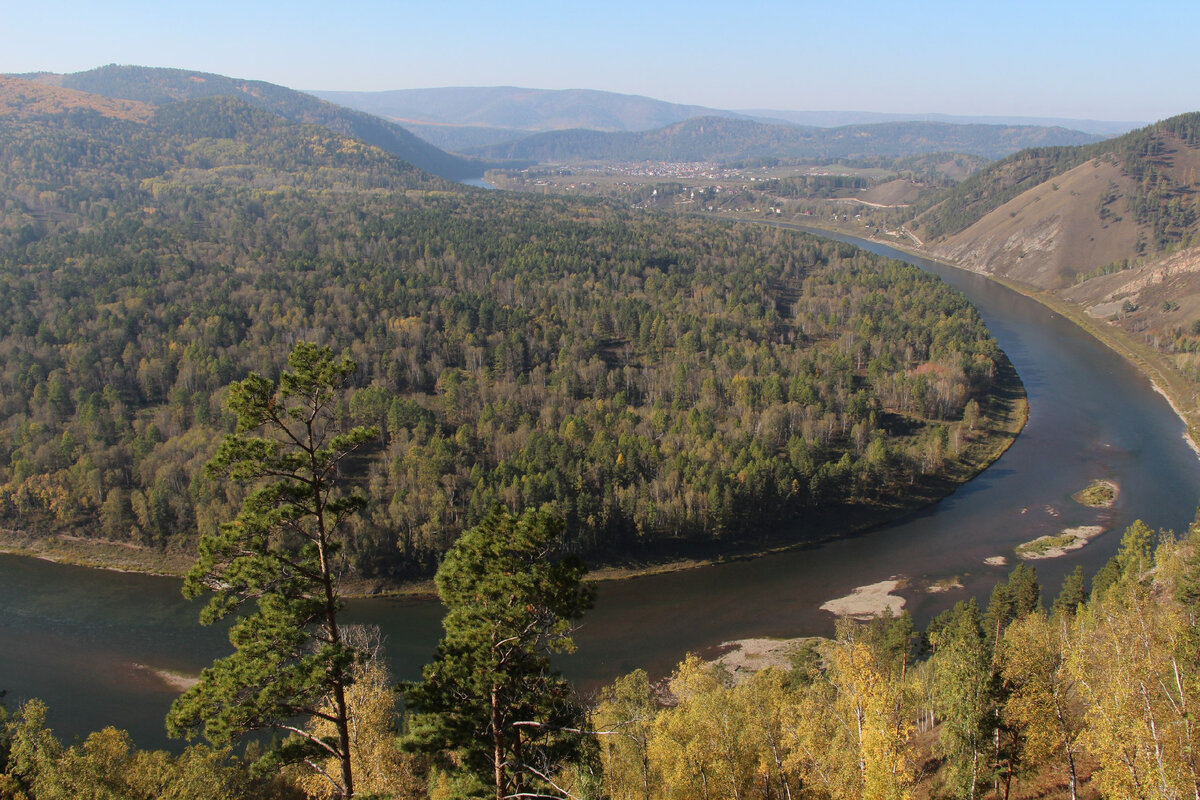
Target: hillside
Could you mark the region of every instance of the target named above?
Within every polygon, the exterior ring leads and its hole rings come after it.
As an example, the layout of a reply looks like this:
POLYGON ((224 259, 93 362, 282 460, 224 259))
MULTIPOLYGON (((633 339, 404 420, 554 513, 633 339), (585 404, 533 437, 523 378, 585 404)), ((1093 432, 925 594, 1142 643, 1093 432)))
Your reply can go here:
POLYGON ((1078 311, 1119 331, 1121 347, 1145 359, 1175 366, 1178 376, 1151 363, 1148 369, 1164 376, 1180 409, 1195 422, 1200 369, 1200 113, 1189 113, 1166 120, 1111 140, 1082 147, 1045 148, 1018 153, 974 174, 957 186, 915 206, 907 223, 933 254, 964 267, 1048 291, 1078 311))
POLYGON ((1082 119, 1054 117, 1001 116, 979 116, 932 113, 910 113, 851 111, 804 111, 769 109, 739 109, 740 113, 764 121, 772 119, 802 126, 833 127, 874 124, 888 122, 938 122, 948 124, 1059 127, 1107 137, 1116 136, 1145 125, 1145 122, 1082 119))
POLYGON ((27 118, 83 112, 93 112, 101 116, 116 119, 145 122, 154 115, 155 107, 151 104, 134 101, 109 98, 76 90, 47 85, 17 78, 0 75, 0 118, 27 118))
POLYGON ((475 151, 479 149, 516 141, 531 135, 533 131, 515 129, 453 124, 406 122, 399 123, 408 130, 436 147, 451 153, 462 153, 475 151))
POLYGON ((1023 280, 1045 288, 1058 288, 1094 270, 1153 255, 1188 242, 1197 233, 1196 176, 1200 161, 1200 113, 1179 116, 1105 142, 1079 147, 1038 148, 1018 153, 974 174, 959 185, 916 206, 907 224, 944 256, 966 260, 981 269, 1023 280))
POLYGON ((381 435, 354 465, 372 500, 349 554, 360 574, 391 578, 428 572, 457 535, 501 502, 517 510, 549 503, 570 522, 563 546, 611 561, 762 545, 771 522, 789 518, 815 536, 824 518, 876 516, 939 496, 978 467, 980 454, 995 444, 962 419, 984 413, 1006 363, 969 303, 942 283, 911 268, 796 234, 634 212, 615 204, 515 196, 454 186, 370 145, 319 126, 296 124, 235 98, 219 96, 163 104, 145 121, 69 111, 0 117, 0 188, 6 201, 0 221, 0 524, 39 536, 101 537, 136 551, 184 553, 237 504, 200 469, 232 422, 222 403, 225 386, 253 371, 275 376, 296 340, 327 342, 359 362, 355 385, 339 411, 343 422, 378 425, 381 435))
POLYGON ((343 108, 291 89, 261 81, 244 80, 186 70, 110 65, 84 72, 63 75, 43 74, 17 76, 46 84, 108 97, 158 105, 215 96, 231 96, 240 98, 250 105, 279 115, 291 121, 320 125, 337 133, 353 137, 380 148, 433 174, 449 178, 478 177, 487 165, 443 152, 398 125, 362 112, 343 108))
POLYGON ((692 119, 652 131, 610 133, 588 130, 557 131, 533 135, 513 143, 481 148, 471 152, 484 158, 525 160, 556 163, 585 162, 696 161, 728 162, 756 158, 807 159, 852 158, 883 155, 896 156, 952 152, 995 158, 1032 146, 1096 141, 1096 136, 1057 128, 963 125, 936 123, 893 123, 825 129, 766 124, 747 120, 706 117, 692 119))

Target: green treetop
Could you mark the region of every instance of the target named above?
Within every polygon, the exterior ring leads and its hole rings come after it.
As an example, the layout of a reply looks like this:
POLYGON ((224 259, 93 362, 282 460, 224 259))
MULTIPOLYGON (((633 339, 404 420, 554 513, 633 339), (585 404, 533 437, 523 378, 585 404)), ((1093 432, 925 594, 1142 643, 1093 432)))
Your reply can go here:
POLYGON ((295 736, 270 755, 287 760, 303 760, 315 768, 332 757, 340 766, 340 774, 324 773, 339 797, 353 797, 346 692, 355 655, 339 625, 338 579, 344 564, 340 556, 344 524, 366 501, 360 494, 343 492, 341 466, 348 455, 378 434, 370 428, 341 429, 333 413, 334 404, 356 366, 350 359, 335 360, 329 348, 300 342, 291 353, 278 385, 255 374, 231 386, 227 405, 237 418, 237 430, 226 438, 207 468, 211 472, 249 487, 238 516, 199 542, 199 557, 184 581, 184 593, 191 598, 206 590, 215 592, 200 618, 207 625, 252 602, 253 611, 238 617, 229 634, 236 651, 203 671, 200 682, 175 701, 166 721, 172 735, 193 737, 200 729, 213 744, 226 745, 244 732, 266 729, 289 731, 295 736), (309 733, 296 719, 301 717, 325 719, 333 725, 337 736, 323 737, 309 733))
POLYGON ((423 681, 408 688, 407 701, 417 712, 405 747, 436 752, 455 750, 479 789, 490 784, 497 799, 553 790, 555 772, 581 755, 586 743, 578 730, 584 715, 567 682, 549 667, 549 653, 573 651, 572 622, 593 604, 593 591, 581 583, 585 568, 576 557, 551 559, 565 523, 545 509, 515 515, 497 508, 476 528, 465 533, 449 552, 436 577, 439 596, 447 608, 444 637, 431 664, 425 666, 423 681))

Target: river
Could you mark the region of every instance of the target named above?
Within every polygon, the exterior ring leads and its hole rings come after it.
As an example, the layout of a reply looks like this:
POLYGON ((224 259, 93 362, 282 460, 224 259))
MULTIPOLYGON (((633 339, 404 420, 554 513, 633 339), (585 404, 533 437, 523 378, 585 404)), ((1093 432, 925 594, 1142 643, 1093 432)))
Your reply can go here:
MULTIPOLYGON (((981 276, 928 262, 875 243, 854 241, 869 250, 914 263, 948 280, 974 302, 1025 383, 1030 403, 1029 422, 1013 446, 983 474, 931 508, 871 531, 818 546, 705 568, 601 584, 596 608, 586 616, 576 638, 579 652, 559 662, 567 675, 586 688, 638 667, 664 673, 688 651, 700 651, 736 637, 830 634, 834 619, 819 604, 864 585, 891 578, 906 578, 910 588, 900 590, 920 625, 958 600, 973 596, 983 599, 1010 568, 985 566, 984 558, 1011 554, 1016 544, 1075 525, 1102 524, 1110 531, 1083 549, 1056 560, 1034 562, 1048 598, 1053 597, 1064 575, 1081 563, 1090 574, 1115 552, 1121 531, 1137 518, 1156 528, 1183 529, 1193 518, 1200 493, 1200 462, 1184 441, 1184 426, 1145 378, 1121 358, 1060 315, 981 276), (1070 495, 1098 477, 1113 480, 1122 487, 1118 503, 1110 510, 1089 509, 1072 502, 1070 495), (956 577, 963 588, 940 593, 925 592, 927 584, 956 577)), ((0 687, 8 690, 8 707, 34 695, 50 703, 50 725, 68 739, 109 724, 128 729, 141 746, 166 746, 162 720, 175 692, 154 670, 195 671, 229 649, 222 632, 197 625, 197 607, 181 599, 178 580, 79 568, 12 556, 0 556, 0 687)), ((397 678, 416 678, 438 639, 441 609, 434 601, 373 599, 350 602, 348 621, 380 625, 397 678)))

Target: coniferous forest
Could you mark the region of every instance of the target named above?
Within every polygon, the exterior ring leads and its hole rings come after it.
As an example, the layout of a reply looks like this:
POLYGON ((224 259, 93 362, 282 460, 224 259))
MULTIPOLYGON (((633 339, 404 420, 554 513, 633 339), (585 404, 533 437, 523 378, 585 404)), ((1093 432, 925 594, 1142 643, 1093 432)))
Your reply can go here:
POLYGON ((428 575, 457 536, 499 503, 517 511, 549 504, 566 520, 563 546, 598 561, 684 550, 699 543, 754 541, 762 524, 795 518, 801 510, 850 504, 887 505, 923 477, 938 474, 972 436, 1002 357, 969 303, 932 277, 846 246, 784 232, 638 214, 611 204, 504 195, 447 184, 369 146, 314 126, 297 125, 229 98, 210 98, 112 116, 85 107, 9 117, 0 147, 5 210, 0 245, 0 516, 20 531, 64 533, 186 553, 234 509, 239 498, 199 469, 234 422, 221 403, 227 385, 253 372, 276 377, 295 341, 314 340, 353 357, 359 368, 338 413, 348 422, 378 427, 378 438, 347 467, 364 477, 370 503, 351 539, 350 561, 362 576, 428 575))

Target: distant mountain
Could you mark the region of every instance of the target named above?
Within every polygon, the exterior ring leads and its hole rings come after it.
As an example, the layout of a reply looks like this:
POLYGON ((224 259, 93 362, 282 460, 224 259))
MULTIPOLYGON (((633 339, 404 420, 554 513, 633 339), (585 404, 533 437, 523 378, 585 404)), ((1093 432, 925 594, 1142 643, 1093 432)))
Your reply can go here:
POLYGON ((742 114, 696 106, 670 103, 642 96, 592 90, 548 90, 511 87, 451 87, 373 92, 314 91, 310 94, 332 102, 406 124, 447 124, 534 132, 580 128, 604 131, 641 131, 659 128, 695 117, 712 116, 743 118, 742 114))
POLYGON ((670 125, 653 131, 609 133, 583 130, 560 131, 536 134, 513 143, 480 148, 473 153, 490 159, 515 159, 557 163, 584 162, 691 161, 726 162, 759 158, 819 159, 882 156, 898 157, 929 153, 954 152, 994 159, 1031 146, 1095 142, 1096 136, 1066 129, 1025 126, 953 125, 942 123, 893 123, 825 129, 766 124, 749 120, 704 117, 670 125))
POLYGON ((1107 137, 1115 136, 1145 125, 1147 121, 1116 121, 1016 116, 969 116, 934 113, 917 113, 913 114, 853 111, 799 111, 756 109, 742 109, 738 113, 760 120, 774 120, 806 126, 827 127, 836 127, 894 122, 937 122, 965 125, 981 124, 1015 126, 1059 127, 1107 137))
POLYGON ((109 97, 160 105, 215 96, 235 96, 257 108, 272 112, 292 121, 319 125, 337 133, 348 135, 380 148, 434 174, 450 178, 474 177, 481 175, 486 165, 441 151, 398 125, 368 114, 328 103, 301 92, 265 82, 236 79, 223 76, 186 70, 111 65, 88 71, 63 75, 44 73, 21 76, 42 83, 109 97))
POLYGON ((438 148, 453 153, 465 153, 475 151, 481 148, 513 142, 533 134, 535 131, 476 126, 403 122, 403 127, 438 148))

